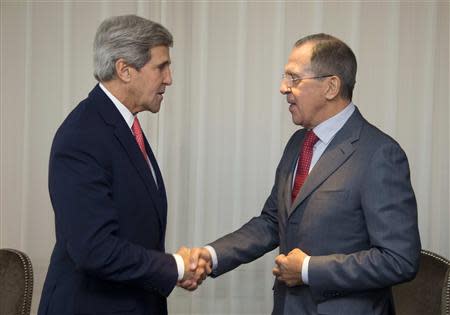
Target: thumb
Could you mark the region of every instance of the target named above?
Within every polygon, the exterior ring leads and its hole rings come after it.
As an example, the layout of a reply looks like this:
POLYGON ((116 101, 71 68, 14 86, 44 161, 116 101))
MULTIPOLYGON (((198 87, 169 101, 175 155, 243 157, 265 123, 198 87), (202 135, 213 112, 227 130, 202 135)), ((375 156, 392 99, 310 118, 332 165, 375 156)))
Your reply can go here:
POLYGON ((195 271, 197 267, 199 258, 201 252, 199 248, 195 248, 191 250, 190 257, 190 267, 191 271, 195 271))

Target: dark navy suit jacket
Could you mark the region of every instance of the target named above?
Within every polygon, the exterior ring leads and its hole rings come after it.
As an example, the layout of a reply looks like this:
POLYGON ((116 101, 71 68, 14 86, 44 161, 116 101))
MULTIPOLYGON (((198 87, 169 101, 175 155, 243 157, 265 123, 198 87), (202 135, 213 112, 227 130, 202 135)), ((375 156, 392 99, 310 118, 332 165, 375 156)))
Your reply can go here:
POLYGON ((175 260, 172 255, 165 253, 164 243, 167 213, 167 201, 163 180, 155 158, 146 140, 146 147, 150 161, 155 170, 159 188, 155 184, 150 170, 127 124, 113 103, 97 85, 91 92, 68 116, 56 133, 51 150, 49 169, 49 191, 55 215, 56 241, 42 294, 38 315, 113 314, 167 314, 166 299, 176 284, 178 274, 175 260))

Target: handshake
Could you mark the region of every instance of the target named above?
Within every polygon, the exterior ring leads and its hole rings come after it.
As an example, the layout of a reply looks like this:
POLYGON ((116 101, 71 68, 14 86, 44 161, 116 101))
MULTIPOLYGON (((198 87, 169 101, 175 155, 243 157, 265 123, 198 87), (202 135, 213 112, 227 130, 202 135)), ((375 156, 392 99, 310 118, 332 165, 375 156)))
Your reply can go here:
MULTIPOLYGON (((180 255, 183 259, 184 263, 184 274, 183 279, 178 282, 177 285, 187 290, 192 291, 198 288, 201 284, 212 271, 212 258, 208 249, 204 248, 194 248, 190 249, 185 247, 181 247, 176 254, 180 255)), ((301 285, 303 284, 302 277, 302 269, 303 261, 308 255, 298 248, 294 248, 288 255, 281 254, 276 257, 275 262, 275 267, 273 268, 272 273, 277 279, 279 281, 290 287, 301 285)))
POLYGON ((182 280, 178 281, 177 285, 187 290, 192 291, 198 288, 201 284, 212 271, 212 260, 210 252, 205 248, 194 248, 190 249, 185 247, 181 247, 176 253, 182 257, 184 264, 184 275, 182 280))

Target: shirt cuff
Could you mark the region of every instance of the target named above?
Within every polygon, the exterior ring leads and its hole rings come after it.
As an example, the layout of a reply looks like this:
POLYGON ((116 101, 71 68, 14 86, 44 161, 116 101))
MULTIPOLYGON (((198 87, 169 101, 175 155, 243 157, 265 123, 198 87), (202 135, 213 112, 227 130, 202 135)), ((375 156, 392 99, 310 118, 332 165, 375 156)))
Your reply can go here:
POLYGON ((183 279, 185 270, 184 269, 184 262, 182 257, 178 254, 173 254, 174 259, 175 258, 177 266, 178 272, 178 281, 181 281, 183 279))
POLYGON ((218 262, 217 255, 215 250, 212 246, 208 245, 203 248, 206 248, 208 250, 211 256, 212 262, 212 270, 215 270, 217 267, 218 262))
POLYGON ((302 267, 301 274, 301 278, 303 283, 308 285, 309 284, 308 273, 308 269, 309 263, 311 256, 306 256, 303 262, 302 267))

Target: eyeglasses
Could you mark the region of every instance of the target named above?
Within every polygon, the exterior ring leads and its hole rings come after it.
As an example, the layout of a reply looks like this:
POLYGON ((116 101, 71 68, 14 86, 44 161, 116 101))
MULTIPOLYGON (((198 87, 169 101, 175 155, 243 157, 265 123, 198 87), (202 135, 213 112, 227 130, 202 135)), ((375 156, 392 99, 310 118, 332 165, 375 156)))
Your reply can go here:
POLYGON ((283 74, 282 77, 282 81, 284 81, 285 82, 287 87, 290 88, 294 87, 295 85, 299 83, 303 80, 312 79, 317 79, 329 77, 333 76, 335 75, 330 74, 318 76, 310 77, 303 77, 305 78, 296 77, 290 74, 283 74))

